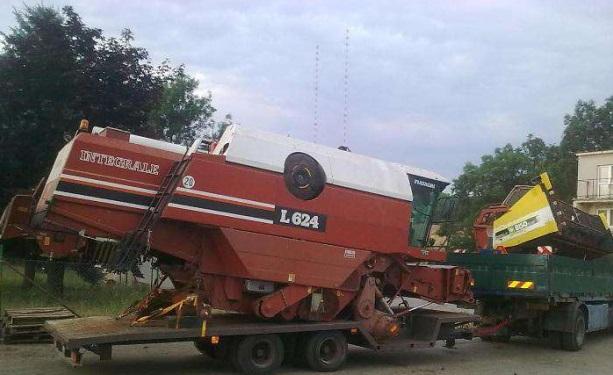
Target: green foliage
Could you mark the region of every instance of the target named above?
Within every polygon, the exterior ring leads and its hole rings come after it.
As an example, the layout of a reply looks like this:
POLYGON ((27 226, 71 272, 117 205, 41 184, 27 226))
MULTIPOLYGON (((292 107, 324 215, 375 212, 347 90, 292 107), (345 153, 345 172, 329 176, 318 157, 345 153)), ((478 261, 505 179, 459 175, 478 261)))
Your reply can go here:
POLYGON ((197 96, 195 92, 199 86, 199 82, 185 73, 184 67, 180 66, 167 77, 164 83, 162 96, 159 105, 149 114, 149 122, 159 136, 166 141, 177 143, 189 144, 203 131, 214 126, 212 116, 215 111, 211 103, 211 93, 204 97, 197 96))
POLYGON ((576 104, 574 113, 571 115, 567 114, 564 119, 565 128, 562 140, 560 144, 560 160, 553 168, 552 172, 557 191, 563 199, 570 200, 576 192, 577 166, 576 153, 583 152, 609 150, 613 149, 613 97, 609 97, 600 108, 592 101, 580 101, 576 104))
POLYGON ((472 236, 472 224, 479 211, 490 204, 500 203, 515 185, 530 184, 530 180, 542 172, 548 172, 553 181, 554 189, 563 200, 570 201, 575 194, 577 175, 577 162, 575 153, 585 151, 613 150, 613 96, 599 107, 592 101, 578 101, 573 114, 566 115, 564 119, 565 128, 560 145, 548 145, 540 138, 529 135, 521 147, 515 148, 509 144, 501 148, 497 148, 492 155, 483 155, 479 166, 467 162, 461 175, 454 181, 453 190, 459 201, 458 212, 459 221, 453 229, 448 226, 443 227, 442 234, 452 234, 450 242, 452 247, 463 248, 474 247, 472 236))
POLYGON ((1 33, 0 66, 0 160, 0 205, 3 206, 16 191, 31 188, 48 172, 59 150, 74 133, 81 119, 87 118, 92 126, 109 126, 126 130, 139 135, 185 143, 194 137, 195 133, 204 127, 213 125, 211 117, 215 110, 211 104, 211 96, 199 97, 194 93, 199 83, 185 73, 183 67, 173 70, 166 64, 156 67, 151 64, 146 50, 133 45, 133 34, 126 28, 118 38, 105 37, 100 29, 87 27, 71 7, 64 7, 61 11, 41 5, 14 10, 16 25, 6 33, 1 33))
MULTIPOLYGON (((8 34, 2 34, 3 51, 0 56, 0 129, 2 136, 0 141, 1 165, 0 185, 3 189, 28 188, 35 184, 50 167, 58 151, 65 142, 65 138, 72 136, 81 118, 88 118, 93 125, 112 126, 146 134, 147 114, 155 106, 162 91, 162 81, 148 61, 147 51, 131 45, 132 37, 129 31, 125 30, 120 39, 103 37, 101 30, 88 28, 70 7, 64 7, 61 13, 51 8, 42 6, 26 7, 21 11, 14 11, 17 23, 8 34)), ((0 200, 5 201, 10 192, 4 191, 0 200)))
MULTIPOLYGON (((453 233, 450 242, 451 246, 464 248, 472 246, 472 224, 477 213, 485 206, 502 201, 507 194, 516 184, 529 184, 531 179, 547 168, 556 154, 557 147, 548 145, 541 139, 530 134, 527 139, 520 147, 516 148, 509 144, 495 150, 492 155, 485 155, 481 157, 481 163, 477 165, 468 162, 464 167, 463 172, 453 183, 453 192, 458 199, 457 216, 459 220, 457 232, 453 233)), ((449 228, 444 229, 449 232, 449 228)))
MULTIPOLYGON (((64 293, 62 300, 72 309, 83 316, 106 315, 117 315, 133 303, 143 298, 149 292, 149 286, 144 284, 133 285, 117 284, 109 285, 103 284, 93 285, 85 281, 73 270, 66 270, 64 284, 64 293)), ((9 308, 41 307, 46 306, 56 306, 57 303, 35 287, 25 291, 21 288, 22 278, 8 267, 4 267, 0 281, 0 301, 2 309, 9 308)), ((37 271, 36 283, 45 287, 45 274, 37 271)), ((23 273, 23 266, 15 264, 19 270, 23 273)))

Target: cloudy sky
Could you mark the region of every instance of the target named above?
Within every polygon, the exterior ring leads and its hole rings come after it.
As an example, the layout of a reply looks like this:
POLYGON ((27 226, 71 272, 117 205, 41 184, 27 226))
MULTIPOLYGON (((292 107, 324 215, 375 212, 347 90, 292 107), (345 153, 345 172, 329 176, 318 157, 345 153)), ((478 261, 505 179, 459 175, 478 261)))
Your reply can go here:
MULTIPOLYGON (((267 2, 127 0, 74 1, 44 0, 43 4, 55 6, 72 5, 88 25, 103 29, 106 35, 118 35, 122 28, 130 28, 135 34, 136 44, 149 50, 155 64, 168 57, 173 64, 185 63, 190 73, 200 79, 202 92, 211 91, 220 116, 228 112, 243 126, 265 129, 334 146, 343 143, 345 36, 347 28, 350 36, 349 55, 347 143, 353 151, 434 170, 452 178, 458 175, 466 161, 478 161, 480 156, 505 143, 520 144, 530 132, 552 143, 560 141, 564 114, 571 112, 577 99, 594 99, 598 104, 613 93, 613 1, 454 1, 444 2, 422 1, 273 1, 267 2), (315 49, 318 44, 320 53, 318 131, 314 131, 314 85, 315 49)), ((14 21, 10 9, 22 6, 25 0, 0 0, 0 31, 7 31, 14 21)))

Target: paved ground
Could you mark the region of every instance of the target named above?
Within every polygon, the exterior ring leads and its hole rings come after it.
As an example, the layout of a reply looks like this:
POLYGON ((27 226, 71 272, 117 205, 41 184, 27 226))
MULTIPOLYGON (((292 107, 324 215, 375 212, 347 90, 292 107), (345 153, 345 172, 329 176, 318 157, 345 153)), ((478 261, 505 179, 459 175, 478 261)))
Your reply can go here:
MULTIPOLYGON (((351 348, 346 367, 336 374, 374 375, 419 374, 487 375, 578 374, 613 374, 613 333, 589 335, 584 350, 573 353, 553 350, 547 347, 546 342, 531 339, 515 338, 510 344, 486 343, 477 339, 471 342, 459 342, 455 349, 436 348, 411 351, 403 353, 375 353, 357 348, 351 348)), ((84 356, 82 367, 74 369, 49 345, 0 346, 0 374, 23 375, 42 375, 71 374, 77 375, 196 374, 231 374, 232 370, 225 364, 203 358, 189 343, 145 345, 127 347, 116 347, 113 361, 101 362, 91 353, 84 356)), ((278 374, 314 374, 307 370, 288 367, 282 369, 278 374)))

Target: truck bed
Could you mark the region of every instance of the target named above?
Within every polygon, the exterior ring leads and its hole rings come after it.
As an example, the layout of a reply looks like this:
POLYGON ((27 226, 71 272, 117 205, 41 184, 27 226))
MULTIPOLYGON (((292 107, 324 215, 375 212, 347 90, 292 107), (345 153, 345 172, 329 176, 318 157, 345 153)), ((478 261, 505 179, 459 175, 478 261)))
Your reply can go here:
POLYGON ((584 260, 554 255, 510 254, 486 254, 472 253, 458 254, 454 253, 448 255, 448 263, 468 268, 472 273, 475 280, 473 291, 477 298, 494 295, 549 299, 556 299, 575 298, 586 301, 592 301, 613 299, 613 261, 607 257, 594 260, 584 260))

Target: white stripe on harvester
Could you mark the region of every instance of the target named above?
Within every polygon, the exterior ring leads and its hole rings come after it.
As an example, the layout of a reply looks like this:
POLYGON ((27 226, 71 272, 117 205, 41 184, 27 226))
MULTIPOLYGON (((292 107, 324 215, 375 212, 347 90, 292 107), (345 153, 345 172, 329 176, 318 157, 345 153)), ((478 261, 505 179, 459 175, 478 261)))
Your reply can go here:
POLYGON ((224 216, 241 219, 254 221, 269 224, 273 224, 273 220, 260 218, 249 216, 214 210, 196 207, 179 204, 173 203, 169 203, 168 206, 175 208, 188 210, 205 213, 216 215, 224 216))
POLYGON ((266 208, 274 209, 276 207, 272 204, 264 203, 256 201, 240 198, 218 194, 204 191, 188 189, 179 187, 175 190, 182 192, 186 192, 208 197, 217 198, 223 199, 236 202, 241 203, 249 204, 266 208))
POLYGON ((122 184, 110 182, 94 179, 72 175, 62 173, 60 177, 65 178, 72 179, 83 182, 96 184, 128 190, 144 193, 151 194, 156 194, 158 191, 147 189, 141 188, 129 185, 122 184))
POLYGON ((102 198, 93 197, 85 195, 78 194, 60 191, 54 191, 54 195, 66 196, 66 197, 82 199, 87 200, 104 203, 122 206, 147 210, 148 206, 141 205, 119 201, 102 198))

